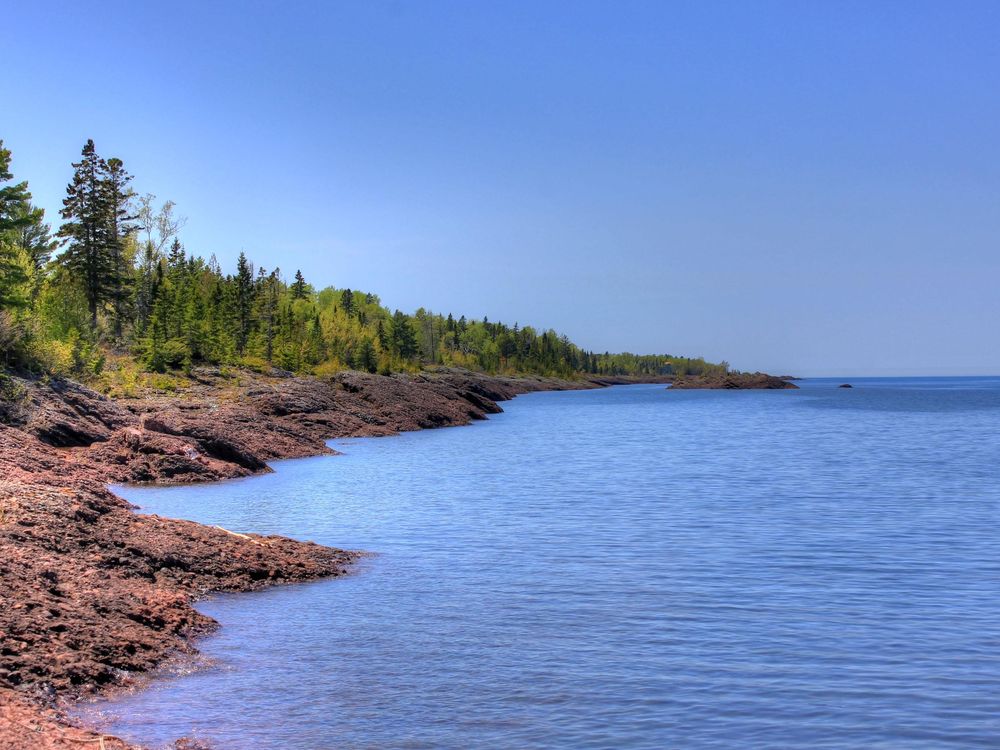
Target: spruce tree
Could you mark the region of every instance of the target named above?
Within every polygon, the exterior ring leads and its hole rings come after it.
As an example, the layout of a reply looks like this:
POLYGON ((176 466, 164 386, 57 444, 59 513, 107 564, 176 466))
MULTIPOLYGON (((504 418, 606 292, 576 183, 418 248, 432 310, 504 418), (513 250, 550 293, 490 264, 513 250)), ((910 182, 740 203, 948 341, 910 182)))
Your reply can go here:
POLYGON ((313 318, 312 323, 309 329, 307 348, 307 356, 309 364, 314 365, 318 364, 324 360, 326 355, 326 347, 319 315, 317 312, 313 318))
POLYGON ((417 354, 419 348, 416 337, 408 317, 400 311, 396 310, 391 321, 391 338, 393 347, 400 357, 407 360, 417 354))
POLYGON ((371 339, 367 338, 363 341, 356 363, 357 368, 372 373, 377 372, 378 362, 374 346, 371 339))
POLYGON ((294 283, 291 285, 292 299, 304 299, 306 296, 306 282, 300 270, 296 270, 294 283))
POLYGON ((138 332, 144 336, 155 299, 156 274, 162 272, 160 255, 152 242, 147 241, 143 245, 137 271, 137 280, 135 298, 135 305, 136 327, 138 332))
POLYGON ((172 243, 166 262, 166 274, 169 283, 162 289, 162 294, 166 299, 166 319, 170 337, 178 340, 185 337, 185 319, 187 307, 192 291, 188 263, 186 253, 179 240, 175 238, 172 243))
POLYGON ((345 314, 349 317, 354 313, 354 299, 352 290, 348 288, 342 291, 340 305, 345 314))
POLYGON ((15 211, 16 218, 22 220, 22 226, 16 233, 15 243, 23 250, 31 261, 33 267, 36 272, 42 271, 49 261, 53 252, 57 246, 57 242, 52 238, 50 226, 44 222, 44 210, 35 206, 28 201, 15 211))
MULTIPOLYGON (((27 285, 28 277, 25 254, 21 251, 19 239, 21 233, 33 226, 41 223, 41 210, 32 208, 30 204, 31 195, 26 182, 0 187, 0 309, 8 307, 21 307, 27 303, 27 285)), ((11 153, 0 139, 0 184, 11 181, 14 177, 10 170, 11 153)))
POLYGON ((249 336, 251 331, 253 306, 255 294, 252 264, 246 258, 245 253, 241 252, 238 259, 237 272, 234 282, 234 311, 236 320, 235 343, 236 352, 240 357, 244 354, 249 336))
POLYGON ((216 362, 225 361, 230 351, 227 343, 231 342, 231 333, 226 329, 225 300, 225 287, 224 282, 219 276, 217 269, 211 269, 214 279, 211 290, 207 311, 207 324, 206 359, 216 362))
POLYGON ((278 325, 278 306, 281 283, 278 269, 265 276, 265 270, 261 268, 258 283, 257 296, 258 302, 257 319, 261 325, 265 343, 264 357, 269 364, 273 362, 274 346, 278 325))
POLYGON ((128 302, 130 298, 131 274, 131 264, 126 252, 126 244, 130 236, 138 230, 132 204, 134 193, 129 186, 132 178, 124 168, 122 160, 116 158, 112 158, 107 161, 107 172, 103 185, 105 196, 108 226, 107 232, 111 261, 114 271, 114 280, 111 292, 112 317, 115 339, 121 341, 125 321, 128 316, 128 302))
POLYGON ((376 337, 379 343, 380 348, 383 352, 388 351, 390 344, 388 336, 382 319, 381 318, 377 321, 376 332, 376 337))
MULTIPOLYGON (((38 214, 34 216, 31 212, 25 213, 24 207, 30 205, 31 196, 26 180, 16 184, 0 187, 0 235, 5 235, 10 232, 19 230, 41 218, 41 210, 37 209, 38 214)), ((10 171, 11 151, 5 147, 0 139, 0 183, 8 182, 13 179, 13 175, 10 171)))
POLYGON ((93 141, 89 139, 83 148, 81 161, 73 164, 74 176, 67 188, 67 195, 60 213, 65 222, 60 228, 58 234, 68 246, 58 258, 59 263, 82 284, 88 307, 91 329, 96 332, 98 323, 98 310, 115 296, 118 275, 110 233, 112 227, 106 182, 108 171, 107 163, 97 154, 93 141))

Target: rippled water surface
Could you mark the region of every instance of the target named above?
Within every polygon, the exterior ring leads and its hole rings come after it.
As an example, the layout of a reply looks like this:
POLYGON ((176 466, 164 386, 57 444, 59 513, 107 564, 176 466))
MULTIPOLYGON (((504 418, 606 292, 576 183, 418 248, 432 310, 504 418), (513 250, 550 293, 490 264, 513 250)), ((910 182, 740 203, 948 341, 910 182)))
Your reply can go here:
POLYGON ((670 392, 660 386, 626 386, 597 391, 533 394, 504 405, 507 413, 470 427, 332 443, 344 456, 279 462, 273 475, 214 485, 122 491, 145 510, 246 531, 283 534, 380 553, 349 578, 214 598, 198 606, 224 626, 200 645, 215 665, 95 709, 113 718, 107 730, 158 748, 185 734, 210 739, 218 748, 907 748, 1000 747, 1000 380, 995 379, 854 380, 855 389, 836 389, 837 381, 804 381, 799 392, 670 392))

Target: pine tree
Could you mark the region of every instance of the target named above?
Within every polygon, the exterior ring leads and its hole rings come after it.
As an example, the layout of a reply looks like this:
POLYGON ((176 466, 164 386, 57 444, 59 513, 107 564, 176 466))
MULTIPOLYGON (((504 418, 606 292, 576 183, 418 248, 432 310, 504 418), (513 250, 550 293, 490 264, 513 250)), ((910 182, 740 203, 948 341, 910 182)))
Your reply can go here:
POLYGON ((380 348, 383 352, 388 351, 390 342, 382 319, 381 318, 377 321, 376 330, 376 337, 380 348))
POLYGON ((235 342, 236 353, 240 356, 244 354, 249 336, 251 331, 253 306, 255 294, 252 264, 248 262, 245 253, 241 252, 238 259, 237 272, 234 282, 234 309, 236 321, 235 342))
POLYGON ((219 362, 226 360, 229 351, 227 345, 231 340, 231 336, 226 326, 225 291, 224 281, 220 277, 218 270, 210 265, 209 270, 213 279, 208 297, 206 332, 206 347, 205 358, 210 361, 219 362))
POLYGON ((374 347, 371 339, 367 338, 363 342, 359 353, 356 359, 356 364, 357 368, 374 374, 378 368, 378 361, 374 347))
POLYGON ((318 364, 324 360, 326 356, 326 347, 319 315, 317 312, 313 318, 308 335, 308 341, 306 346, 308 363, 312 365, 318 364))
POLYGON ((207 318, 207 307, 205 299, 197 291, 192 284, 191 288, 192 292, 188 297, 185 308, 184 319, 184 331, 190 360, 203 361, 206 357, 210 335, 207 318))
POLYGON ((28 201, 15 210, 15 218, 22 221, 22 226, 17 230, 15 242, 27 255, 30 259, 33 267, 36 272, 42 271, 49 261, 53 252, 57 246, 57 242, 51 237, 51 230, 48 224, 44 222, 44 210, 35 206, 28 201))
POLYGON ((185 318, 187 308, 192 292, 188 261, 185 250, 179 241, 175 238, 171 246, 166 263, 166 276, 169 283, 163 290, 162 294, 166 299, 166 319, 170 338, 180 340, 184 338, 185 318))
MULTIPOLYGON (((0 187, 0 309, 7 307, 22 307, 29 301, 26 294, 28 277, 24 254, 18 241, 20 234, 28 228, 41 222, 41 209, 32 210, 30 204, 31 195, 26 182, 0 187)), ((11 181, 13 177, 10 168, 11 153, 0 139, 0 184, 11 181)))
POLYGON ((273 362, 274 344, 278 326, 277 315, 281 283, 278 269, 265 276, 265 270, 261 267, 257 290, 258 308, 257 320, 261 323, 265 346, 264 356, 268 363, 273 362))
POLYGON ((59 258, 59 263, 82 283, 90 318, 91 329, 96 332, 98 323, 98 309, 113 298, 118 277, 112 242, 109 234, 112 224, 109 219, 110 209, 106 184, 108 169, 106 162, 97 155, 93 140, 88 140, 83 149, 81 161, 73 164, 74 170, 73 180, 67 187, 67 196, 63 202, 64 207, 60 213, 65 222, 60 228, 58 234, 68 245, 59 258))
POLYGON ((354 302, 352 290, 348 288, 342 291, 340 305, 346 316, 351 317, 354 311, 354 302))
POLYGON ((409 320, 405 314, 398 310, 396 310, 391 321, 391 338, 393 347, 402 359, 408 359, 414 356, 418 351, 418 346, 417 339, 409 320))
POLYGON ((145 334, 155 299, 155 282, 157 271, 162 272, 161 265, 161 257, 153 242, 146 241, 143 246, 137 270, 137 280, 135 298, 136 329, 141 335, 145 334))
POLYGON ((132 202, 134 193, 129 186, 132 178, 124 168, 122 160, 116 158, 112 158, 107 161, 107 172, 103 185, 105 196, 108 226, 107 233, 114 278, 111 296, 113 330, 115 341, 121 341, 125 321, 128 316, 128 302, 130 298, 131 274, 131 263, 126 254, 126 244, 130 236, 138 230, 138 225, 134 223, 137 216, 133 214, 132 202))
MULTIPOLYGON (((32 197, 26 180, 16 184, 0 187, 0 235, 5 235, 10 232, 19 230, 41 218, 40 208, 36 217, 29 212, 26 216, 23 208, 28 206, 32 197)), ((11 151, 5 148, 0 138, 0 183, 8 182, 13 179, 13 175, 10 171, 11 151)))
POLYGON ((291 287, 292 297, 294 299, 304 299, 306 296, 306 282, 300 270, 297 270, 295 274, 295 280, 291 287))

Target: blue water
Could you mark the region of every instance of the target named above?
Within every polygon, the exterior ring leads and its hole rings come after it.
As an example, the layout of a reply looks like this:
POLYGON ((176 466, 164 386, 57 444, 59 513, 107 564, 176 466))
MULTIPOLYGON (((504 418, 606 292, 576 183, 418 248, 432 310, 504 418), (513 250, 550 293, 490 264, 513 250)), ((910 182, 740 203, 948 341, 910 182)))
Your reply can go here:
POLYGON ((145 510, 248 531, 282 534, 376 552, 353 577, 215 598, 198 605, 224 626, 199 644, 213 665, 95 709, 112 718, 107 730, 158 748, 185 734, 206 738, 220 748, 922 748, 1000 747, 1000 379, 853 380, 854 390, 836 389, 837 381, 804 381, 799 392, 670 392, 660 386, 627 386, 597 391, 532 394, 505 405, 506 413, 470 427, 331 443, 346 455, 280 462, 272 475, 213 485, 121 491, 145 510))

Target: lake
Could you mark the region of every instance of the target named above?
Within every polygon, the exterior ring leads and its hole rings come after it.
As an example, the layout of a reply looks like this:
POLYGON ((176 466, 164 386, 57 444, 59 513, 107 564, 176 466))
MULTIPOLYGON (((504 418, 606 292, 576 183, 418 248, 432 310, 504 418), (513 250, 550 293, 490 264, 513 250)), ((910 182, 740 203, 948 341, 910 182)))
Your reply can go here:
POLYGON ((594 391, 530 394, 504 404, 505 413, 469 427, 418 432, 391 438, 330 441, 344 455, 277 462, 275 474, 209 485, 117 490, 144 510, 236 530, 280 534, 374 553, 351 577, 213 598, 197 605, 224 627, 199 643, 207 664, 167 676, 142 692, 80 709, 105 721, 105 730, 158 749, 185 735, 203 738, 222 750, 249 748, 966 748, 1000 745, 1000 378, 853 379, 854 389, 837 389, 838 380, 806 380, 799 391, 669 391, 662 386, 623 386, 594 391))

